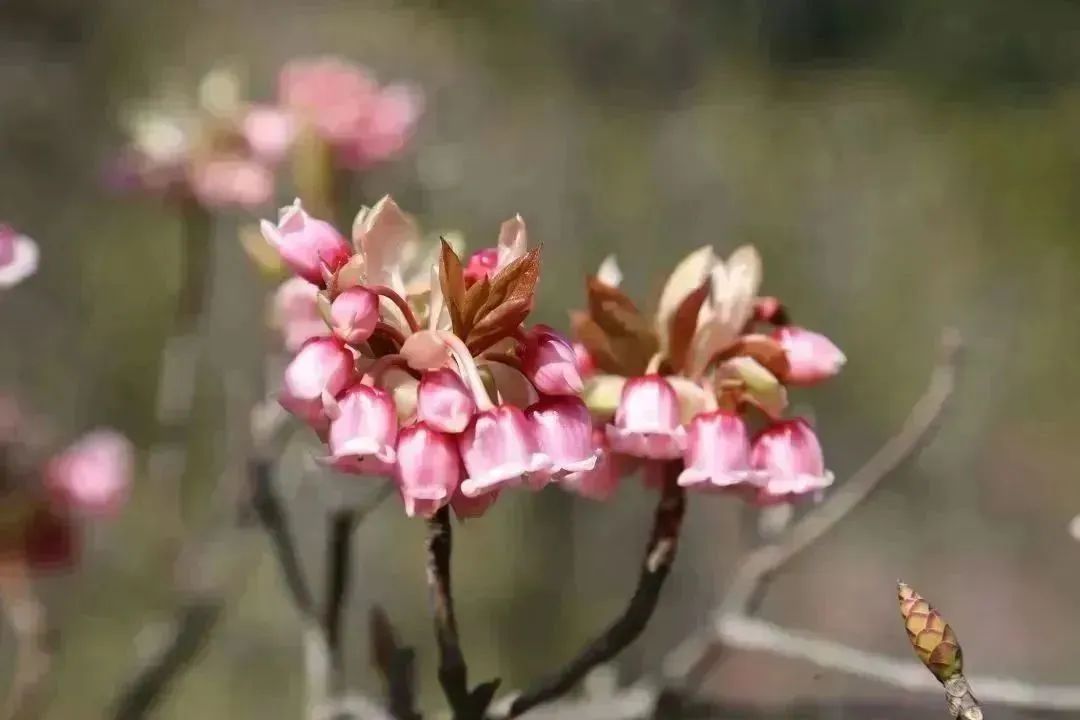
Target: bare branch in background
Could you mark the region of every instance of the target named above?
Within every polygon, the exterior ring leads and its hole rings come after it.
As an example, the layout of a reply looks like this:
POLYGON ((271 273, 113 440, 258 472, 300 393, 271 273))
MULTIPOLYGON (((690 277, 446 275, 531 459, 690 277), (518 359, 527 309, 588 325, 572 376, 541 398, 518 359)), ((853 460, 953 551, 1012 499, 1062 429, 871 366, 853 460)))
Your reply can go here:
POLYGON ((521 716, 532 708, 560 697, 570 691, 593 669, 612 658, 630 644, 641 634, 656 608, 660 593, 676 554, 685 508, 685 491, 676 483, 682 463, 672 462, 666 467, 660 499, 657 506, 651 537, 647 546, 639 580, 633 596, 621 616, 600 635, 590 643, 562 669, 524 692, 511 703, 507 718, 521 716))
POLYGON ((685 640, 669 654, 664 663, 664 679, 670 690, 660 704, 677 703, 679 698, 693 692, 721 659, 725 645, 722 627, 731 619, 745 618, 755 612, 771 579, 789 562, 822 537, 868 497, 881 482, 921 449, 929 439, 955 389, 958 359, 961 343, 957 332, 948 328, 942 335, 938 362, 933 370, 927 390, 915 404, 901 429, 891 438, 846 482, 820 504, 790 526, 774 540, 750 552, 740 564, 718 608, 713 614, 712 627, 685 640))
POLYGON ((373 663, 383 678, 386 689, 390 713, 397 720, 420 720, 420 715, 415 706, 416 689, 415 682, 415 651, 411 648, 402 646, 388 616, 381 607, 376 606, 371 611, 369 617, 369 635, 371 642, 371 654, 373 663))
POLYGON ((452 709, 455 720, 463 720, 471 716, 466 663, 461 649, 454 607, 451 578, 452 533, 449 507, 442 507, 428 522, 427 555, 427 580, 432 608, 439 659, 438 676, 443 690, 452 709))
POLYGON ((351 510, 338 510, 331 516, 327 533, 327 583, 323 622, 331 667, 331 687, 340 692, 343 672, 343 655, 342 642, 343 614, 350 583, 351 555, 351 542, 356 520, 351 510))

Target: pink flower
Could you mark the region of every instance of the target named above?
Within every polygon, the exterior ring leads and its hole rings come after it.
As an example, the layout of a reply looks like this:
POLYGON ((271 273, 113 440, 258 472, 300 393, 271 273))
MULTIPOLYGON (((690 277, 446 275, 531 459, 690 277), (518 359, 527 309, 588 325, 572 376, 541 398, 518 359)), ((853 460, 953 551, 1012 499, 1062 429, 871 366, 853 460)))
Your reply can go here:
POLYGON ((736 486, 748 481, 750 477, 750 444, 745 421, 738 415, 724 410, 698 414, 691 422, 689 426, 685 456, 685 468, 678 478, 679 484, 685 487, 705 489, 736 486))
POLYGON ((378 89, 377 83, 365 69, 338 58, 326 57, 293 60, 280 72, 278 89, 281 102, 299 115, 330 143, 345 143, 353 140, 357 130, 370 112, 370 106, 376 100, 378 89))
POLYGON ((451 507, 459 519, 469 519, 483 516, 499 497, 499 489, 474 497, 469 497, 463 494, 459 489, 454 494, 451 500, 451 507))
POLYGON ((123 435, 111 430, 97 430, 86 435, 47 463, 44 475, 45 484, 51 498, 60 511, 72 510, 90 516, 113 516, 127 499, 133 475, 134 453, 132 445, 123 435))
POLYGON ((424 373, 420 382, 418 394, 417 417, 438 431, 457 434, 465 430, 476 411, 476 406, 473 396, 459 375, 448 367, 424 373))
POLYGON ((682 456, 686 441, 685 431, 681 424, 679 402, 676 392, 669 382, 657 375, 630 378, 623 388, 614 423, 607 426, 607 436, 609 444, 614 451, 637 457, 656 459, 673 459, 682 456))
POLYGON ((219 208, 234 205, 244 207, 253 207, 266 203, 272 198, 274 187, 274 177, 272 172, 261 163, 251 160, 232 158, 223 158, 208 161, 194 166, 191 170, 190 182, 192 191, 201 203, 208 207, 219 208))
POLYGON ((410 517, 416 516, 431 517, 439 509, 449 503, 457 490, 461 479, 461 461, 456 444, 452 436, 436 431, 423 422, 418 422, 401 430, 398 436, 397 451, 397 484, 405 505, 406 514, 410 517))
POLYGON ((259 105, 249 109, 243 119, 241 129, 245 139, 255 156, 262 161, 272 165, 282 160, 288 151, 295 137, 295 123, 290 115, 275 107, 259 105))
POLYGON ((575 357, 575 364, 580 377, 585 378, 592 376, 597 370, 595 361, 588 349, 581 343, 575 343, 572 345, 575 357))
POLYGON ((329 336, 330 330, 319 312, 317 302, 318 288, 300 277, 292 277, 281 283, 274 294, 272 305, 273 325, 281 331, 285 349, 294 354, 308 339, 329 336))
POLYGON ((592 435, 592 441, 597 453, 597 461, 592 470, 574 474, 563 479, 560 485, 585 498, 597 501, 604 501, 610 499, 617 489, 622 477, 627 474, 628 470, 625 456, 618 456, 607 446, 605 433, 602 429, 594 428, 592 435))
POLYGON ((777 340, 786 354, 791 369, 785 381, 794 385, 810 385, 835 376, 846 362, 846 358, 840 349, 825 336, 796 326, 785 326, 777 329, 773 334, 773 338, 777 340))
POLYGON ((822 449, 814 432, 807 422, 799 417, 778 422, 761 431, 753 441, 750 457, 751 467, 759 473, 757 501, 764 504, 788 500, 826 488, 833 483, 833 475, 825 469, 822 449))
POLYGON ((365 341, 370 337, 379 319, 379 296, 364 287, 356 286, 341 292, 333 301, 330 308, 330 316, 333 333, 345 343, 356 345, 365 341))
POLYGON ((526 415, 532 426, 533 435, 539 448, 548 456, 550 464, 548 471, 554 479, 569 478, 571 481, 594 469, 598 460, 598 452, 593 440, 592 419, 587 408, 580 399, 567 397, 549 397, 531 406, 526 411, 526 415))
POLYGON ((395 444, 398 432, 396 408, 392 398, 385 390, 358 384, 349 389, 331 406, 328 402, 327 412, 331 420, 328 435, 328 443, 331 455, 328 460, 336 469, 358 474, 388 474, 395 459, 395 444))
POLYGON ((312 218, 303 210, 300 200, 296 200, 292 206, 282 208, 277 226, 265 220, 259 225, 263 235, 268 242, 277 249, 283 260, 297 275, 320 287, 325 287, 324 266, 332 273, 347 263, 352 254, 352 247, 339 232, 327 222, 312 218))
POLYGON ((542 394, 579 396, 583 388, 582 380, 577 368, 577 358, 570 343, 554 330, 544 325, 538 325, 528 335, 522 356, 523 371, 542 394))
POLYGON ((291 413, 319 430, 325 427, 327 419, 324 413, 324 396, 337 397, 355 378, 353 355, 337 339, 319 338, 310 341, 301 348, 285 370, 282 390, 279 397, 280 404, 291 413))
POLYGON ((505 486, 518 484, 526 479, 538 482, 547 479, 543 472, 547 468, 548 458, 539 449, 530 424, 521 410, 513 405, 501 405, 477 414, 472 423, 459 439, 460 450, 468 477, 462 483, 462 491, 466 496, 474 497, 505 486))
POLYGON ((12 287, 25 279, 37 271, 39 252, 36 242, 5 225, 0 225, 0 288, 12 287))
POLYGON ((414 89, 401 85, 390 85, 383 88, 368 107, 366 116, 356 129, 351 143, 342 148, 341 160, 347 167, 360 168, 390 158, 403 150, 411 136, 423 107, 422 95, 414 89))
POLYGON ((471 255, 464 269, 465 282, 470 285, 494 274, 499 260, 498 248, 492 247, 479 250, 471 255))

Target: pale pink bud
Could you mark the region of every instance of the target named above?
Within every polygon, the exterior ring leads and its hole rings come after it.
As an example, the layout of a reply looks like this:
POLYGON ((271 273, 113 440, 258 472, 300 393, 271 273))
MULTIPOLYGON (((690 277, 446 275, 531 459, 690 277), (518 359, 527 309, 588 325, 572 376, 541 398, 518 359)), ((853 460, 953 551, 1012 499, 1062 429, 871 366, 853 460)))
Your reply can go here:
POLYGON ((397 451, 397 484, 405 505, 406 514, 411 517, 415 516, 430 517, 439 509, 449 503, 459 485, 461 478, 461 461, 457 446, 452 436, 436 431, 421 421, 401 430, 398 436, 397 451))
POLYGON ((493 275, 498 264, 499 258, 498 248, 492 247, 480 250, 472 254, 469 258, 464 270, 464 276, 467 284, 471 284, 493 275))
POLYGON ((753 441, 750 458, 752 468, 757 471, 759 488, 756 500, 764 504, 788 500, 824 489, 833 483, 833 474, 825 469, 821 445, 809 424, 800 417, 778 422, 762 430, 753 441))
POLYGON ((591 377, 597 370, 595 360, 583 343, 574 343, 572 347, 575 355, 575 364, 579 374, 583 378, 591 377))
POLYGON ((333 333, 344 342, 355 345, 366 341, 371 335, 379 318, 379 296, 367 289, 357 286, 346 290, 335 297, 330 308, 330 317, 333 333))
POLYGON ((517 485, 527 480, 534 481, 546 480, 544 473, 548 465, 548 457, 540 452, 530 424, 521 409, 510 405, 501 405, 476 415, 472 423, 459 438, 461 453, 468 477, 462 483, 462 491, 466 496, 474 497, 504 486, 517 485))
POLYGON ((318 288, 300 277, 293 277, 282 282, 274 293, 272 307, 273 325, 281 331, 285 349, 294 353, 307 341, 313 338, 329 336, 330 330, 319 312, 317 300, 318 288))
POLYGON ((334 397, 341 393, 355 378, 354 360, 352 354, 337 339, 319 338, 310 341, 301 348, 286 368, 279 402, 289 412, 317 428, 325 424, 323 395, 334 397))
POLYGON ((791 370, 785 379, 790 385, 810 385, 835 376, 846 362, 846 358, 842 351, 824 335, 794 326, 785 326, 777 329, 773 335, 785 352, 791 370))
POLYGON ((522 356, 523 371, 541 393, 552 395, 579 395, 584 387, 577 366, 577 357, 570 343, 554 330, 546 326, 538 325, 530 331, 525 344, 522 356))
POLYGON ((325 287, 324 266, 331 274, 347 263, 352 253, 351 246, 341 234, 327 222, 312 218, 303 209, 298 199, 293 205, 283 209, 277 226, 265 220, 259 225, 263 235, 268 242, 277 249, 283 261, 298 275, 320 287, 325 287))
POLYGON ((417 417, 438 431, 457 434, 465 430, 476 411, 476 405, 473 396, 459 375, 448 367, 424 373, 419 386, 417 412, 417 417))
POLYGON ((245 159, 223 158, 201 163, 191 169, 189 178, 192 191, 198 200, 207 207, 221 208, 230 206, 253 207, 266 203, 271 199, 274 187, 274 177, 272 172, 260 162, 245 159))
POLYGON ((0 288, 10 287, 22 281, 34 273, 37 269, 39 253, 37 244, 31 239, 4 225, 0 225, 0 288))
POLYGON ((398 432, 397 414, 393 400, 385 390, 358 384, 346 391, 330 410, 331 421, 328 436, 330 456, 327 460, 335 469, 358 474, 388 474, 395 459, 395 444, 398 432))
POLYGON ((123 505, 128 496, 133 474, 134 450, 127 438, 112 430, 103 429, 90 432, 47 463, 44 478, 49 494, 57 509, 64 511, 70 510, 90 516, 113 516, 123 505))
POLYGON ((252 151, 260 160, 272 164, 279 162, 288 151, 295 137, 295 122, 289 114, 275 107, 260 105, 249 109, 243 119, 241 130, 252 151))
POLYGON ((598 452, 593 440, 592 418, 585 404, 579 398, 561 397, 549 397, 531 406, 526 411, 526 416, 532 424, 533 435, 539 448, 548 456, 550 463, 548 471, 554 479, 568 478, 572 480, 595 468, 598 460, 598 452))
POLYGON ((624 386, 615 416, 615 423, 607 426, 607 437, 612 450, 636 457, 658 459, 675 459, 682 455, 686 440, 685 431, 681 424, 681 415, 678 397, 671 384, 657 374, 628 379, 624 386))
POLYGON ((736 486, 748 481, 750 474, 750 446, 748 432, 744 420, 736 414, 725 410, 698 414, 690 423, 687 435, 687 447, 685 453, 685 468, 677 480, 681 486, 700 489, 722 488, 736 486))
POLYGON ((482 516, 492 506, 499 496, 499 489, 474 497, 469 497, 463 494, 459 489, 452 497, 450 505, 456 516, 461 519, 469 519, 482 516))

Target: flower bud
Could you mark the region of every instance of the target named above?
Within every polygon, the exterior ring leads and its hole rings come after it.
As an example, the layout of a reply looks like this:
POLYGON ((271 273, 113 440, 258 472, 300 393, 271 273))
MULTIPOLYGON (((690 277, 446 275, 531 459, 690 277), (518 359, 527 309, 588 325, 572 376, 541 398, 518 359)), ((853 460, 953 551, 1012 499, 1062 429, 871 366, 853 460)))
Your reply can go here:
POLYGON ((499 260, 498 248, 493 247, 480 250, 471 255, 464 269, 464 276, 466 283, 470 285, 494 274, 499 260))
POLYGON ((474 497, 504 486, 516 485, 526 480, 539 480, 549 464, 549 458, 540 452, 530 424, 521 410, 513 405, 502 405, 477 414, 472 423, 459 438, 459 446, 468 477, 462 483, 462 492, 469 497, 474 497))
POLYGON ((533 434, 538 446, 548 456, 550 463, 548 470, 553 479, 574 479, 595 468, 598 460, 598 452, 593 440, 592 420, 587 408, 579 398, 549 397, 529 407, 525 413, 532 426, 533 434))
POLYGON ((326 423, 323 400, 324 394, 334 398, 355 379, 354 359, 351 353, 336 339, 321 338, 310 341, 301 348, 286 368, 279 402, 289 412, 318 429, 326 423))
POLYGON ((785 379, 791 385, 811 385, 835 376, 846 362, 846 357, 834 343, 823 335, 795 326, 785 326, 777 329, 772 336, 779 342, 787 357, 791 369, 785 379))
POLYGON ((472 394, 457 373, 447 367, 425 373, 420 381, 417 405, 417 417, 438 431, 456 434, 465 430, 476 411, 476 405, 472 394))
POLYGON ((336 296, 330 306, 330 323, 334 335, 347 344, 356 345, 365 341, 370 337, 379 318, 379 299, 376 294, 362 287, 352 287, 336 296))
POLYGON ((739 415, 725 410, 698 414, 690 423, 687 435, 687 446, 685 454, 685 467, 678 479, 679 485, 690 488, 709 489, 732 487, 747 482, 750 476, 750 444, 745 422, 739 415))
POLYGON ((376 388, 358 384, 350 388, 334 404, 328 436, 328 444, 331 455, 328 460, 336 469, 357 474, 388 474, 395 459, 395 445, 398 429, 396 408, 389 392, 376 388))
POLYGON ((755 482, 759 485, 757 501, 763 504, 786 501, 821 490, 832 484, 834 475, 825 469, 821 445, 809 424, 801 417, 777 422, 762 430, 753 441, 750 456, 751 467, 755 472, 755 482))
POLYGON ((607 436, 609 444, 614 451, 637 457, 657 459, 674 459, 682 455, 686 440, 685 431, 681 424, 681 415, 678 397, 672 385, 658 375, 630 378, 624 386, 613 424, 607 426, 607 436))
POLYGON ((325 287, 324 267, 333 273, 347 263, 352 253, 351 246, 341 234, 327 222, 312 218, 304 210, 298 199, 293 205, 282 209, 280 220, 276 226, 265 220, 259 226, 267 241, 277 249, 283 260, 297 275, 320 287, 325 287))
POLYGON ((419 516, 430 517, 449 502, 458 488, 461 478, 461 461, 456 444, 452 436, 436 431, 423 422, 419 422, 400 430, 396 449, 397 461, 397 485, 405 505, 406 514, 410 517, 419 516))
POLYGON ((898 585, 898 596, 901 614, 910 643, 920 659, 937 679, 943 683, 962 672, 963 666, 962 651, 954 632, 937 610, 905 583, 901 582, 898 585))
POLYGON ((530 332, 525 344, 522 356, 523 371, 536 387, 539 392, 550 395, 566 395, 577 396, 582 392, 583 384, 577 365, 578 359, 571 344, 554 330, 546 326, 538 325, 530 332))

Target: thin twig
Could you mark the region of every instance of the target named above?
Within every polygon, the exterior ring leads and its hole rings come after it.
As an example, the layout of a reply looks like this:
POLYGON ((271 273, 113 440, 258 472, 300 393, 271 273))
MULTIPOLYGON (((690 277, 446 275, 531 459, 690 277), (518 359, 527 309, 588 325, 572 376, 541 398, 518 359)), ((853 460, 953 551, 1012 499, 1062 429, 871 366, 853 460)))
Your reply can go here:
POLYGON ((669 654, 664 663, 664 677, 669 689, 666 700, 692 692, 714 668, 723 655, 724 639, 718 629, 727 619, 744 617, 754 613, 770 581, 781 568, 827 533, 869 496, 882 481, 926 444, 955 389, 960 340, 955 330, 946 330, 942 335, 939 358, 923 396, 916 402, 904 424, 854 475, 823 502, 791 525, 774 541, 757 548, 746 556, 734 574, 730 587, 713 616, 712 629, 690 636, 669 654))
POLYGON ((676 481, 682 464, 674 461, 665 468, 664 482, 655 514, 654 524, 636 589, 626 609, 612 624, 560 670, 523 693, 511 705, 507 718, 514 718, 539 705, 560 697, 577 685, 591 670, 615 656, 636 639, 645 628, 656 607, 662 587, 675 557, 685 508, 685 493, 676 481))
POLYGON ((380 606, 374 606, 369 614, 369 635, 371 642, 371 654, 373 663, 383 677, 390 713, 397 720, 420 720, 420 715, 415 706, 416 693, 415 682, 415 651, 411 648, 402 646, 386 612, 380 606))
POLYGON ((460 645, 452 592, 451 577, 452 531, 448 507, 442 507, 428 522, 427 555, 427 577, 439 657, 438 677, 456 720, 464 720, 470 717, 470 701, 467 677, 467 667, 460 645))
POLYGON ((332 685, 336 690, 340 690, 343 671, 343 652, 341 638, 343 623, 343 616, 349 588, 351 563, 351 541, 356 521, 353 513, 349 510, 340 510, 334 513, 330 521, 327 536, 327 583, 323 623, 325 630, 327 648, 331 665, 332 685))

